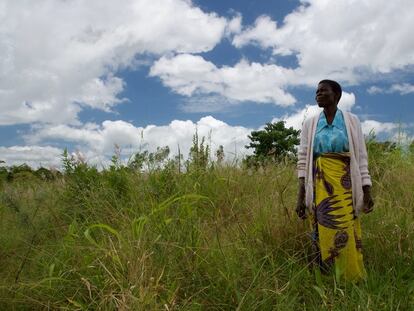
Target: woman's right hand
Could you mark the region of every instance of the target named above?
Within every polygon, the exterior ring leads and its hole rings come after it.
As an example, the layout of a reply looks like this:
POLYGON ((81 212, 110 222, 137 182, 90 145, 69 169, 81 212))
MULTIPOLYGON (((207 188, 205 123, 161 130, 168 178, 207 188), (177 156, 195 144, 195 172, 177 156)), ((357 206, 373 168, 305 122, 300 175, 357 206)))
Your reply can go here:
POLYGON ((371 187, 369 186, 363 186, 363 194, 364 192, 363 199, 363 206, 362 211, 366 214, 367 214, 373 211, 374 202, 371 195, 371 187))
POLYGON ((305 196, 305 183, 304 178, 299 178, 299 182, 298 197, 297 201, 296 212, 299 218, 304 219, 308 218, 307 217, 306 213, 305 196))

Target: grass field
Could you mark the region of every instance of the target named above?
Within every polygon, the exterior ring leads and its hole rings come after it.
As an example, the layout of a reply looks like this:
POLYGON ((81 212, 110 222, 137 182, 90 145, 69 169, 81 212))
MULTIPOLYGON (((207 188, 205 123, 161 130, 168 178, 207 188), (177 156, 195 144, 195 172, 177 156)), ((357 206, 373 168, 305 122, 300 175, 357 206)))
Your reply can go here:
POLYGON ((172 164, 143 173, 117 164, 101 172, 80 163, 70 174, 47 182, 28 174, 17 175, 11 182, 2 181, 0 199, 0 310, 414 310, 414 156, 398 151, 380 152, 371 149, 370 160, 375 208, 372 214, 362 217, 364 259, 368 275, 367 280, 358 284, 337 282, 333 276, 318 276, 308 265, 310 246, 308 235, 309 223, 298 220, 294 213, 297 185, 294 163, 271 165, 259 170, 242 169, 235 166, 218 165, 181 172, 172 164))

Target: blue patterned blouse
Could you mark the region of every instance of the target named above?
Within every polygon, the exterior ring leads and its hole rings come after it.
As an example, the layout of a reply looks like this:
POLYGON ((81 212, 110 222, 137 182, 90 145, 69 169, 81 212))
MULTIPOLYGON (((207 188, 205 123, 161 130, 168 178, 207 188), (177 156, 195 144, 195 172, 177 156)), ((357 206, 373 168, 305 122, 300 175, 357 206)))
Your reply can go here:
POLYGON ((316 130, 314 141, 313 155, 316 157, 323 153, 332 152, 349 152, 349 144, 347 132, 342 111, 338 109, 336 113, 333 121, 331 125, 328 124, 323 110, 320 115, 316 130))

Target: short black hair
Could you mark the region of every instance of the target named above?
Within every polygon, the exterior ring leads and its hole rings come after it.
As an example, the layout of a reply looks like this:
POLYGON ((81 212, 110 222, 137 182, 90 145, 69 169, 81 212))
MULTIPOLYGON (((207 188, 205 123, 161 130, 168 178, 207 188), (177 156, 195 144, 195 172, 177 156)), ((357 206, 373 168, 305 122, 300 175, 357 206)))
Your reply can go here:
POLYGON ((342 95, 342 89, 339 83, 335 81, 327 79, 323 79, 325 80, 321 80, 318 84, 324 83, 329 84, 334 92, 338 97, 338 103, 342 95))

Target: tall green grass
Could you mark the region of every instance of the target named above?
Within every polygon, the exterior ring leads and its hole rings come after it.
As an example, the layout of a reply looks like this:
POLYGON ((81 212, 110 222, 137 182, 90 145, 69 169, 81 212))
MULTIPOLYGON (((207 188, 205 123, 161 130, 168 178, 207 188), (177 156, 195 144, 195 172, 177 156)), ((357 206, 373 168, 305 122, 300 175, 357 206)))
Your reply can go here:
POLYGON ((294 213, 297 182, 294 163, 283 163, 255 170, 222 165, 207 169, 195 169, 183 174, 171 165, 144 173, 117 166, 102 172, 81 164, 63 178, 48 182, 26 177, 2 184, 0 199, 0 310, 414 310, 414 158, 397 150, 379 152, 373 148, 370 153, 370 166, 374 185, 375 209, 372 214, 362 217, 365 266, 368 272, 368 280, 355 284, 337 282, 333 276, 318 276, 309 265, 310 247, 308 222, 299 221, 294 213))

